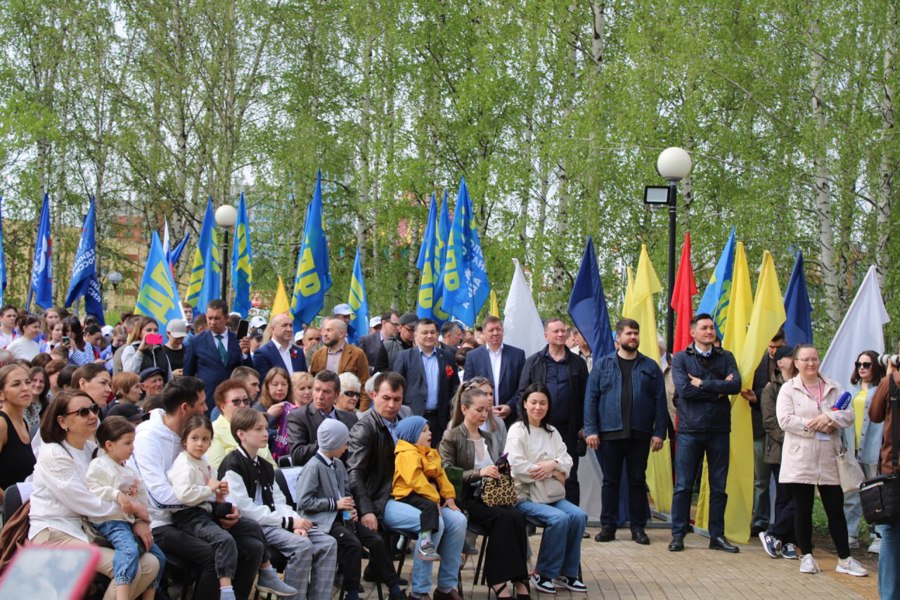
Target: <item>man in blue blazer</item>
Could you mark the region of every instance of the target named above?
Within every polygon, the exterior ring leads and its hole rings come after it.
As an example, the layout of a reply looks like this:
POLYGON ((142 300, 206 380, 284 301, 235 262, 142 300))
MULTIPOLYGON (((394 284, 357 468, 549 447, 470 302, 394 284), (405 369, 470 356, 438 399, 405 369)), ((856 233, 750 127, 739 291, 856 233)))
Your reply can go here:
POLYGON ((523 350, 503 343, 504 332, 502 323, 497 316, 486 316, 483 325, 483 334, 486 344, 467 353, 464 368, 464 378, 466 382, 476 377, 483 377, 492 382, 494 389, 494 414, 505 420, 508 426, 512 425, 518 417, 518 385, 526 358, 523 350))
POLYGON ((438 346, 438 331, 436 323, 430 319, 421 319, 414 326, 414 346, 397 354, 393 369, 406 379, 407 385, 404 397, 404 404, 409 405, 413 414, 425 417, 428 422, 432 437, 432 447, 437 447, 450 419, 451 400, 460 384, 454 357, 438 346))
POLYGON ((187 376, 196 376, 204 382, 208 412, 215 406, 214 399, 215 388, 222 382, 230 377, 232 371, 239 366, 254 367, 250 354, 250 340, 246 337, 238 340, 235 334, 227 329, 228 307, 224 300, 217 299, 208 303, 206 311, 207 330, 196 336, 186 350, 183 369, 183 374, 187 376))
POLYGON ((289 374, 308 370, 303 350, 292 344, 293 336, 293 324, 291 318, 287 313, 274 316, 268 325, 268 330, 271 334, 271 340, 259 348, 253 355, 253 365, 259 375, 260 381, 264 382, 266 376, 270 369, 277 367, 285 369, 289 374))

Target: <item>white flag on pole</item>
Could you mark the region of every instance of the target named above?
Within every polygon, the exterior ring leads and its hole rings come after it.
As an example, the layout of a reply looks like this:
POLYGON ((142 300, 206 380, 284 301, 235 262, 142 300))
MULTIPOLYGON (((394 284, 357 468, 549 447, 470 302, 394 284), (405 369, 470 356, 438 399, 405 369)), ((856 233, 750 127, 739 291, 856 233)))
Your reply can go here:
POLYGON ((515 270, 504 309, 504 342, 524 350, 526 356, 536 353, 546 345, 543 333, 543 325, 532 296, 530 289, 517 259, 513 259, 515 270))
POLYGON ((833 339, 826 355, 820 367, 821 372, 839 383, 846 390, 850 390, 850 380, 854 367, 854 362, 860 353, 867 350, 874 350, 880 354, 884 352, 883 325, 890 321, 882 299, 875 266, 871 266, 833 339))

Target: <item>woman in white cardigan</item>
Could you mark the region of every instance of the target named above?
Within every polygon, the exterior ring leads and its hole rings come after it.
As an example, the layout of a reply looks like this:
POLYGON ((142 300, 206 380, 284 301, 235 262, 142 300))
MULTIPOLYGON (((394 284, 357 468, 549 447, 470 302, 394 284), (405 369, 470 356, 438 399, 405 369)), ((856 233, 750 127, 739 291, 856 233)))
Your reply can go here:
POLYGON ((582 538, 588 517, 581 509, 565 499, 564 483, 573 465, 573 461, 559 432, 547 423, 551 400, 549 391, 543 384, 535 383, 526 388, 520 408, 520 420, 509 429, 505 449, 519 496, 518 509, 527 516, 539 521, 544 529, 532 583, 538 591, 555 594, 557 585, 583 594, 588 590, 579 577, 582 538))
MULTIPOLYGON (((84 481, 96 445, 92 441, 98 425, 99 406, 85 393, 80 391, 68 392, 57 394, 46 410, 42 419, 40 432, 43 442, 34 473, 34 486, 31 498, 29 539, 35 543, 52 546, 66 546, 88 543, 89 539, 82 527, 82 518, 101 519, 117 514, 120 508, 116 503, 101 500, 88 489, 84 481)), ((130 588, 132 598, 138 598, 155 579, 159 569, 159 562, 152 554, 144 553, 140 560, 138 572, 130 588)), ((98 572, 112 578, 114 551, 109 548, 99 548, 101 557, 97 567, 98 572)), ((137 519, 132 530, 147 549, 152 545, 152 535, 147 522, 137 519)), ((116 599, 116 584, 112 581, 104 596, 105 600, 116 599)))
POLYGON ((783 444, 779 482, 790 485, 795 505, 795 534, 802 557, 800 568, 801 573, 816 574, 820 569, 812 555, 812 515, 815 491, 817 487, 827 516, 830 535, 835 544, 839 557, 836 572, 865 577, 868 573, 850 554, 847 526, 843 510, 844 495, 840 483, 837 458, 841 448, 840 430, 853 425, 854 415, 851 407, 835 411, 834 406, 843 391, 838 383, 823 376, 819 371, 820 361, 816 348, 810 344, 800 344, 795 347, 793 357, 799 374, 783 384, 779 392, 776 407, 778 422, 785 434, 783 444))

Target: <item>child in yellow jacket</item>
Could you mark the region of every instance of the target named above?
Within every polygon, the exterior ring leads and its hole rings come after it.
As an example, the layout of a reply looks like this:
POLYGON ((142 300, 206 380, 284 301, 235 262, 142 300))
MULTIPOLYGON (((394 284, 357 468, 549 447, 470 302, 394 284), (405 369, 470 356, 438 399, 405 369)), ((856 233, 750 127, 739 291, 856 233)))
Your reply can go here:
POLYGON ((421 560, 434 561, 441 559, 432 541, 432 533, 439 528, 439 506, 443 498, 444 506, 458 511, 455 502, 455 491, 444 470, 437 450, 431 448, 430 444, 432 435, 426 420, 420 416, 412 416, 400 420, 396 427, 397 443, 395 449, 395 461, 392 488, 392 495, 394 499, 408 504, 420 510, 420 540, 417 551, 421 560))

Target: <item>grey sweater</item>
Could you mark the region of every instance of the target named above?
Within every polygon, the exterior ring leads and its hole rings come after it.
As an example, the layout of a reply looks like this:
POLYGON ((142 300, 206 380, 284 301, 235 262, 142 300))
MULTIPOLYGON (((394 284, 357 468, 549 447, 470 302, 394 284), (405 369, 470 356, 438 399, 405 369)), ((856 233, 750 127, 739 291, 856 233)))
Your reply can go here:
POLYGON ((330 531, 338 512, 336 504, 339 499, 350 495, 348 474, 342 461, 338 459, 333 460, 333 468, 327 465, 324 457, 317 452, 303 468, 297 484, 298 506, 302 515, 312 521, 324 532, 330 531))

